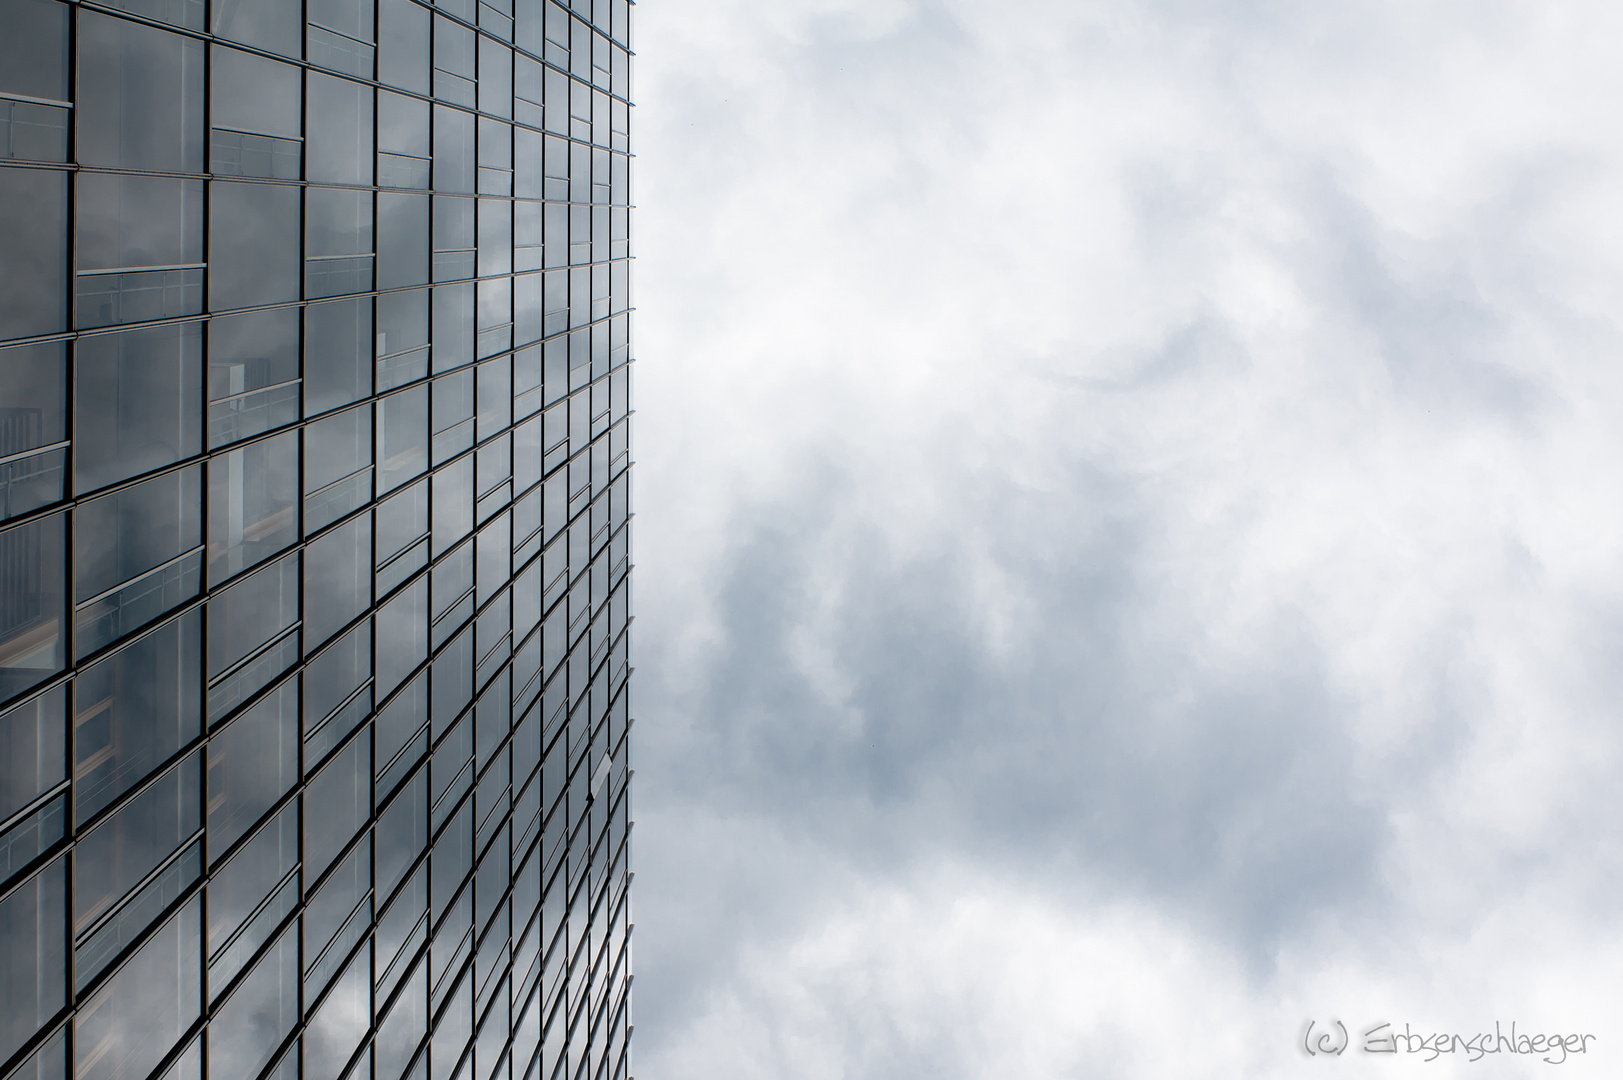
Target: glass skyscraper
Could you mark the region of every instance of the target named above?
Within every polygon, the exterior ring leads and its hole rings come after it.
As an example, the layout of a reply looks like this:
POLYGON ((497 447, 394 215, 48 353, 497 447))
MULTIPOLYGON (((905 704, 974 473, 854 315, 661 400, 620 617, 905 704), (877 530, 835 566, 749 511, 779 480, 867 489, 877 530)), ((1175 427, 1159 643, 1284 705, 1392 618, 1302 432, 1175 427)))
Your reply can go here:
POLYGON ((622 0, 41 0, 0 0, 0 1079, 172 1080, 618 1080, 629 1072, 628 795, 630 4, 622 0))

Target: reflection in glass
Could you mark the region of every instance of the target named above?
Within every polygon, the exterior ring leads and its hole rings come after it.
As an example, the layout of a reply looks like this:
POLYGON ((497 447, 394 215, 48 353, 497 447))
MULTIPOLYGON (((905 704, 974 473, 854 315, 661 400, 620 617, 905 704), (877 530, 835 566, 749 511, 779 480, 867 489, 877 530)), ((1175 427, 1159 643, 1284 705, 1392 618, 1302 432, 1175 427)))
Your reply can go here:
POLYGON ((209 302, 213 311, 298 299, 300 284, 300 237, 299 188, 291 186, 214 181, 210 187, 209 302))
POLYGON ((311 187, 306 189, 306 296, 316 298, 368 291, 372 288, 373 214, 372 193, 344 189, 311 187))
POLYGON ((85 11, 78 22, 77 109, 78 161, 90 166, 170 172, 202 172, 204 47, 198 40, 130 21, 85 11))
POLYGON ((428 188, 430 167, 429 104, 419 99, 380 90, 377 101, 378 143, 378 185, 388 187, 428 188))
MULTIPOLYGON (((408 384, 426 376, 428 372, 428 290, 408 291, 378 296, 378 330, 376 348, 379 390, 384 391, 408 384)), ((427 202, 424 198, 422 224, 425 235, 420 254, 422 273, 427 272, 426 216, 427 202)))
POLYGON ((196 609, 83 671, 74 682, 73 754, 75 815, 79 821, 87 820, 141 780, 201 733, 200 670, 201 616, 196 609))
POLYGON ((308 1078, 329 1078, 336 1080, 358 1047, 370 1024, 370 992, 371 946, 368 942, 350 964, 307 1025, 304 1041, 304 1076, 308 1078))
POLYGON ((148 480, 83 504, 76 510, 76 559, 75 592, 78 655, 84 655, 145 624, 196 593, 199 585, 198 558, 182 558, 200 546, 201 470, 195 466, 148 480))
POLYGON ((376 625, 377 696, 380 700, 389 693, 426 658, 428 635, 428 581, 425 575, 403 589, 379 609, 376 625))
POLYGON ((433 288, 433 369, 436 373, 451 370, 471 362, 473 358, 474 314, 474 288, 472 283, 457 284, 433 288))
MULTIPOLYGON (((430 236, 429 231, 429 196, 382 192, 377 195, 377 275, 379 289, 389 289, 412 285, 426 284, 429 279, 430 236)), ((380 309, 392 297, 379 297, 380 309)))
POLYGON ((0 714, 0 820, 7 819, 66 778, 65 732, 65 688, 58 687, 32 700, 0 714))
POLYGON ((213 6, 213 32, 219 36, 284 56, 298 59, 302 42, 302 14, 299 4, 283 0, 230 0, 213 6))
POLYGON ((16 1052, 66 1004, 66 980, 65 859, 58 859, 0 902, 0 955, 6 958, 0 966, 0 1060, 16 1052))
POLYGON ((215 457, 209 463, 209 508, 208 575, 211 583, 217 583, 272 556, 298 538, 298 432, 291 431, 215 457))
POLYGON ((364 407, 335 415, 307 426, 305 437, 305 528, 307 533, 313 533, 371 500, 371 467, 373 444, 371 409, 364 407))
POLYGON ((0 531, 0 702, 26 691, 62 668, 65 660, 62 639, 65 593, 63 557, 66 515, 58 514, 0 531))
POLYGON ((380 493, 391 490, 425 471, 428 463, 428 387, 419 386, 379 400, 377 422, 379 479, 378 488, 380 493))
POLYGON ((429 91, 429 62, 430 12, 410 0, 380 0, 378 12, 378 79, 385 84, 424 94, 429 91))
POLYGON ((74 860, 74 934, 83 934, 97 918, 196 833, 201 824, 198 758, 194 753, 183 759, 157 780, 140 791, 77 842, 74 860))
POLYGON ((211 115, 211 170, 217 175, 232 175, 297 180, 301 178, 301 84, 299 68, 245 52, 216 45, 212 46, 211 115))
POLYGON ((68 59, 69 9, 53 0, 8 0, 0 9, 0 68, 0 93, 67 102, 69 93, 68 59))
POLYGON ((211 736, 207 751, 208 812, 207 829, 210 862, 215 861, 240 837, 298 780, 298 678, 289 680, 211 736))
POLYGON ((0 168, 0 234, 7 238, 0 246, 0 277, 7 285, 0 293, 0 339, 59 332, 64 328, 67 312, 64 298, 67 266, 66 173, 48 170, 0 168))
POLYGON ((319 183, 348 184, 371 184, 373 179, 373 90, 368 86, 312 71, 307 77, 306 112, 307 179, 319 183))
POLYGON ((298 621, 299 554, 294 553, 234 584, 208 600, 208 673, 211 681, 298 621))
POLYGON ((200 324, 192 323, 83 338, 77 344, 75 486, 82 493, 199 453, 202 427, 198 401, 202 382, 200 324))
POLYGON ((474 131, 474 118, 471 114, 437 104, 434 108, 434 125, 433 186, 436 191, 471 193, 475 190, 474 131))
POLYGON ((295 421, 299 415, 299 320, 296 308, 281 308, 216 318, 209 323, 209 447, 214 449, 295 421))
POLYGON ((312 645, 321 643, 363 611, 370 604, 372 579, 372 544, 370 515, 363 515, 309 542, 305 552, 305 603, 304 613, 306 641, 312 645))
POLYGON ((366 397, 371 392, 371 366, 368 356, 372 335, 372 304, 368 298, 309 305, 305 310, 305 349, 304 386, 306 415, 315 415, 366 397))
POLYGON ((75 1073, 77 1080, 144 1080, 181 1037, 201 1012, 201 997, 199 953, 200 901, 194 900, 183 907, 160 931, 82 1007, 75 1018, 75 1073))
POLYGON ((44 449, 62 445, 66 435, 66 345, 58 342, 0 350, 0 522, 60 500, 64 494, 65 449, 44 449))
POLYGON ((208 885, 209 915, 207 947, 210 958, 216 957, 259 906, 294 867, 298 859, 298 802, 294 799, 274 818, 259 830, 225 866, 216 868, 208 885))
POLYGON ((210 1076, 253 1078, 269 1061, 298 1019, 299 987, 297 926, 290 926, 268 951, 216 1013, 209 1027, 210 1076))
POLYGON ((371 773, 370 740, 363 736, 353 739, 308 782, 304 793, 305 821, 304 865, 307 883, 316 881, 370 817, 371 773))

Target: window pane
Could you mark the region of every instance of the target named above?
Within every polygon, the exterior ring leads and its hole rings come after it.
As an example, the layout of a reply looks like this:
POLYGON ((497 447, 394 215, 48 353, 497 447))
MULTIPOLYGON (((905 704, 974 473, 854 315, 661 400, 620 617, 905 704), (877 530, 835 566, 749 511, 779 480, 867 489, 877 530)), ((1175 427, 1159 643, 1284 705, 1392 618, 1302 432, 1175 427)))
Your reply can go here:
POLYGON ((215 870, 208 886, 208 954, 213 957, 298 861, 298 805, 295 799, 269 822, 224 866, 215 870))
POLYGON ((85 670, 74 682, 74 794, 76 819, 86 820, 149 775, 153 770, 201 733, 200 670, 201 614, 195 610, 85 670))
MULTIPOLYGON (((66 433, 66 346, 59 342, 0 350, 0 458, 11 457, 64 441, 66 433)), ((64 451, 56 450, 0 465, 0 521, 60 500, 64 494, 64 451)))
POLYGON ((210 1076, 251 1078, 257 1076, 298 1020, 299 993, 297 924, 287 929, 214 1016, 209 1029, 210 1076))
POLYGON ((302 100, 299 68, 235 49, 212 46, 213 76, 211 82, 211 170, 217 174, 301 180, 302 145, 300 141, 302 100))
POLYGON ((372 670, 371 624, 364 622, 309 662, 305 674, 304 686, 303 729, 308 733, 370 678, 372 670))
POLYGON ((79 1012, 75 1021, 76 1080, 144 1080, 201 1013, 200 932, 200 903, 195 899, 175 915, 79 1012))
POLYGON ((305 556, 305 621, 307 646, 317 646, 367 608, 371 600, 372 568, 372 541, 370 515, 362 516, 324 535, 307 546, 305 556))
POLYGON ((207 751, 208 773, 208 802, 207 831, 210 862, 216 860, 296 783, 298 768, 298 679, 291 679, 211 736, 207 751))
POLYGON ((62 621, 64 617, 64 513, 0 531, 0 702, 6 701, 38 684, 63 667, 62 621))
POLYGON ((427 657, 428 627, 428 580, 424 575, 380 607, 376 621, 377 643, 377 696, 380 700, 389 693, 427 657))
POLYGON ((370 299, 356 299, 332 303, 312 304, 305 310, 306 330, 304 385, 306 415, 315 415, 366 397, 371 391, 372 305, 370 299))
POLYGON ((306 494, 320 489, 337 480, 372 464, 372 409, 363 407, 317 421, 304 429, 304 489, 306 494))
POLYGON ((66 1004, 66 859, 58 859, 0 903, 0 954, 7 958, 0 966, 0 1060, 13 1054, 66 1004))
POLYGON ((196 466, 160 476, 82 504, 76 512, 75 600, 81 602, 139 576, 200 544, 201 481, 200 468, 196 466))
POLYGON ((66 743, 65 690, 59 687, 39 697, 0 714, 0 819, 8 818, 66 777, 66 743))
POLYGON ((201 824, 198 758, 192 753, 117 809, 110 817, 78 840, 74 856, 74 934, 82 934, 99 915, 107 910, 195 833, 201 824))
POLYGON ((354 738, 307 785, 304 796, 305 839, 304 852, 306 882, 314 882, 362 828, 370 816, 371 770, 370 739, 363 737, 354 738))
POLYGON ((429 197, 425 195, 411 195, 383 192, 377 196, 378 233, 377 242, 377 285, 381 290, 428 283, 429 277, 429 197))
MULTIPOLYGON (((78 267, 80 271, 145 270, 201 263, 203 182, 171 178, 86 174, 79 177, 77 188, 78 267)), ((176 314, 167 310, 108 316, 86 309, 82 300, 78 317, 81 325, 99 325, 176 314)))
POLYGON ((193 455, 201 450, 200 394, 202 377, 200 324, 194 323, 83 338, 77 345, 76 370, 75 487, 83 493, 193 455))
POLYGON ((54 0, 0 0, 0 92, 65 102, 69 99, 68 78, 68 33, 69 7, 54 0))
POLYGON ((369 1026, 371 1013, 370 994, 371 947, 369 943, 351 963, 309 1022, 304 1039, 304 1076, 308 1078, 337 1078, 359 1045, 369 1026))
MULTIPOLYGON (((378 298, 378 332, 376 347, 379 391, 386 391, 423 378, 428 372, 428 290, 415 290, 408 292, 383 295, 378 298)), ((427 216, 425 199, 422 223, 426 239, 427 216)), ((426 273, 426 254, 419 272, 426 273)))
POLYGON ((7 238, 0 246, 0 280, 6 281, 6 289, 0 291, 0 339, 61 332, 66 324, 67 218, 66 173, 47 170, 0 168, 0 234, 7 238))
POLYGON ((433 369, 436 373, 451 370, 473 361, 474 314, 474 289, 471 283, 436 287, 433 291, 433 369))
POLYGON ((351 184, 371 184, 373 177, 373 100, 371 87, 312 71, 308 76, 306 94, 307 179, 320 183, 351 184))
POLYGON ((378 436, 379 492, 386 492, 426 471, 428 460, 428 387, 420 386, 382 399, 378 404, 378 436))
POLYGON ((298 433, 291 431, 215 457, 209 463, 209 534, 208 573, 211 584, 221 582, 277 553, 298 539, 298 433))
POLYGON ((429 91, 429 52, 430 12, 410 0, 381 0, 379 6, 378 79, 386 84, 421 93, 429 91))
POLYGON ((433 185, 435 190, 471 193, 475 190, 474 133, 474 117, 470 114, 443 106, 434 106, 434 140, 433 185))
POLYGON ((297 421, 299 413, 299 311, 295 308, 282 308, 216 318, 209 323, 209 446, 215 448, 297 421))
POLYGON ((480 111, 503 117, 511 117, 513 104, 512 51, 505 46, 487 37, 480 37, 479 42, 479 81, 478 97, 480 111))
POLYGON ((300 241, 299 188, 287 186, 216 181, 212 183, 209 270, 209 307, 215 311, 298 299, 300 285, 300 241))
POLYGON ((202 172, 204 49, 200 41, 144 25, 87 11, 81 13, 78 26, 77 105, 78 159, 83 165, 171 172, 202 172))
POLYGON ((214 34, 291 58, 300 57, 303 18, 299 0, 233 0, 214 5, 214 34))
POLYGON ((207 626, 209 659, 208 673, 211 680, 298 621, 299 556, 295 553, 231 586, 209 600, 207 626))

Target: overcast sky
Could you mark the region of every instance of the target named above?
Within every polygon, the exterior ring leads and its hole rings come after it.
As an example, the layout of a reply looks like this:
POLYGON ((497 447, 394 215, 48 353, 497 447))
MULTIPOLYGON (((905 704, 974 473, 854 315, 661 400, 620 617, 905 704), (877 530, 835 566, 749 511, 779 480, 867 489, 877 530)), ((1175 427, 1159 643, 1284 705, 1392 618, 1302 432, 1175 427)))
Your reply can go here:
POLYGON ((1623 726, 1623 325, 1622 7, 1614 3, 1519 0, 645 0, 637 9, 636 426, 635 1064, 643 1080, 1090 1077, 1616 1076, 1623 1067, 1623 726), (1566 1062, 1362 1054, 1362 1031, 1382 1022, 1472 1037, 1493 1026, 1598 1036, 1566 1062), (1354 1049, 1310 1061, 1302 1037, 1342 1020, 1354 1049))

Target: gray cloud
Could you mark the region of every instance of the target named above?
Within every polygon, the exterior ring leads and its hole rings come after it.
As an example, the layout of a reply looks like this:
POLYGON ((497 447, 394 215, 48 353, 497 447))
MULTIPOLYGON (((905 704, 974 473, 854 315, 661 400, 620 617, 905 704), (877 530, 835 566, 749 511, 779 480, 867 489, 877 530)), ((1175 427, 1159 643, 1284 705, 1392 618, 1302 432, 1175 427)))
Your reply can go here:
POLYGON ((1623 961, 1605 899, 1618 880, 1613 712, 1622 519, 1608 495, 1623 385, 1610 373, 1620 340, 1605 300, 1622 283, 1607 185, 1620 162, 1590 103, 1609 69, 1583 42, 1604 17, 1583 7, 1184 5, 750 4, 645 5, 640 29, 637 992, 639 1073, 678 1076, 1292 1075, 1292 1033, 1315 1008, 1407 1009, 1418 1023, 1529 1015, 1590 1023, 1617 997, 1584 975, 1623 961), (1170 1014, 1238 1033, 1226 1041, 1160 1029, 1170 1014))

